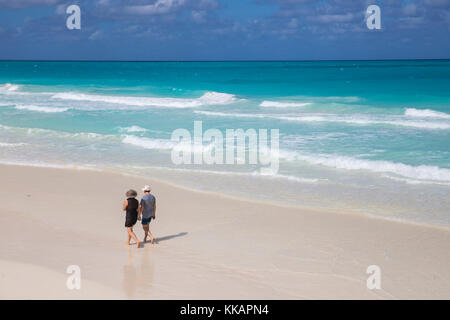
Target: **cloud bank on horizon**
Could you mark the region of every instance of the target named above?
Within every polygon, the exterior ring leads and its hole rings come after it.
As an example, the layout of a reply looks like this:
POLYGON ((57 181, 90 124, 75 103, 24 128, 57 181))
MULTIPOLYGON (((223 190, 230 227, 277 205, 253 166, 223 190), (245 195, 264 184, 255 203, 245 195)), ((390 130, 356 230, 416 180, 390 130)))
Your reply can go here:
POLYGON ((0 0, 0 59, 67 59, 118 60, 262 60, 371 59, 415 59, 450 58, 450 0, 212 0, 80 0, 76 1, 58 0, 0 0), (365 19, 366 10, 369 5, 378 5, 381 10, 381 30, 368 30, 365 19), (74 4, 81 8, 81 30, 68 30, 66 26, 67 7, 74 4))

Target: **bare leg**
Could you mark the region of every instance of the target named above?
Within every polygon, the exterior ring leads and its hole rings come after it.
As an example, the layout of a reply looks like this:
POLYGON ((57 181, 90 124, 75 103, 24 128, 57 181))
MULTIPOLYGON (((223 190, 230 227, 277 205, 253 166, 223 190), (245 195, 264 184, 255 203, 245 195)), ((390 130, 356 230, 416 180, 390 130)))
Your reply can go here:
POLYGON ((129 236, 130 237, 134 239, 136 241, 137 247, 138 249, 140 246, 140 242, 137 238, 133 231, 132 227, 131 227, 127 228, 127 229, 129 236))
POLYGON ((131 236, 130 235, 127 229, 127 234, 128 240, 126 241, 126 245, 130 245, 131 236))
POLYGON ((149 229, 149 225, 147 224, 145 225, 143 225, 144 235, 145 235, 143 240, 144 244, 146 242, 149 229))
POLYGON ((154 244, 155 240, 155 239, 151 233, 149 229, 149 225, 148 224, 146 235, 147 237, 147 233, 149 235, 151 239, 151 243, 154 244))

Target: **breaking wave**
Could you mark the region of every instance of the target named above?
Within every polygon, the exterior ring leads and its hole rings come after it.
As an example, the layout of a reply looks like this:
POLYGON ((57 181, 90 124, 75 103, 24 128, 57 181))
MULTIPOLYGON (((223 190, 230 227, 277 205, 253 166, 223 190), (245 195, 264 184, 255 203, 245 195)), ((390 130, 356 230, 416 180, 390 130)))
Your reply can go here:
POLYGON ((146 132, 150 130, 137 126, 133 125, 134 126, 126 127, 120 127, 119 130, 123 132, 135 133, 138 132, 146 132))
POLYGON ((450 119, 450 114, 449 114, 428 109, 423 109, 407 108, 405 111, 405 116, 411 117, 428 118, 437 118, 450 119))
POLYGON ((268 107, 281 108, 300 107, 306 106, 312 104, 310 103, 304 103, 286 102, 268 101, 264 101, 259 105, 262 107, 268 107))
POLYGON ((48 107, 47 107, 31 105, 17 105, 16 104, 15 109, 21 110, 25 110, 38 112, 51 113, 58 113, 65 112, 69 110, 69 108, 48 107))
POLYGON ((450 181, 450 169, 442 168, 435 166, 424 165, 416 166, 381 160, 370 160, 358 159, 346 156, 326 155, 304 155, 289 151, 280 151, 280 158, 287 160, 300 160, 305 161, 311 164, 320 165, 339 169, 354 170, 365 170, 378 173, 390 173, 402 177, 419 180, 438 181, 450 181))
POLYGON ((294 115, 296 116, 288 115, 262 114, 240 113, 228 113, 204 111, 193 111, 196 113, 211 116, 245 118, 262 118, 275 119, 284 121, 305 122, 327 122, 344 123, 364 125, 391 125, 411 127, 427 129, 450 129, 450 123, 425 121, 421 120, 413 121, 405 119, 391 119, 387 120, 360 116, 354 116, 350 115, 345 117, 330 114, 324 115, 325 114, 315 115, 294 115))
POLYGON ((0 86, 0 92, 10 92, 17 91, 20 87, 19 85, 15 85, 10 83, 6 83, 6 84, 0 86))
POLYGON ((236 99, 234 95, 225 93, 212 92, 208 92, 198 98, 173 98, 151 97, 114 96, 108 95, 100 95, 71 92, 63 92, 52 95, 51 98, 56 99, 64 100, 81 101, 102 102, 111 104, 132 106, 145 107, 179 108, 192 108, 207 105, 223 105, 233 103, 236 99))

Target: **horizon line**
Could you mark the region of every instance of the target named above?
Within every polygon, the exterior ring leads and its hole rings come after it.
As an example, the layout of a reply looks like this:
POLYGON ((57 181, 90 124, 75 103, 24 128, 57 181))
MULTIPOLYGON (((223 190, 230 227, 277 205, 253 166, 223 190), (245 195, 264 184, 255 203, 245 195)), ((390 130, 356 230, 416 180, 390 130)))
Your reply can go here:
POLYGON ((103 60, 95 59, 89 60, 91 59, 0 59, 0 62, 334 62, 357 61, 429 61, 446 60, 450 60, 450 58, 421 58, 417 59, 327 59, 307 60, 303 60, 285 59, 287 60, 275 59, 271 60, 265 59, 239 59, 233 60, 231 59, 223 60, 157 60, 158 59, 152 60, 111 60, 107 59, 103 60))

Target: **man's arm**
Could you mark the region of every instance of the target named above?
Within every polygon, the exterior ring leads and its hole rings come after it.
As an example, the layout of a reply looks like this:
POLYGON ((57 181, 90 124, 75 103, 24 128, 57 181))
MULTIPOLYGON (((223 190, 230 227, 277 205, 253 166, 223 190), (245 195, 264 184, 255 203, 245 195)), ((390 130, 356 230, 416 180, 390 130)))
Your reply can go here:
POLYGON ((141 219, 143 208, 143 203, 141 200, 141 203, 138 208, 138 220, 142 220, 141 219))
POLYGON ((124 200, 126 201, 124 202, 122 210, 125 211, 126 211, 126 209, 128 205, 128 200, 124 200))
POLYGON ((153 210, 154 208, 153 215, 153 219, 156 219, 156 202, 155 200, 154 206, 153 210))

